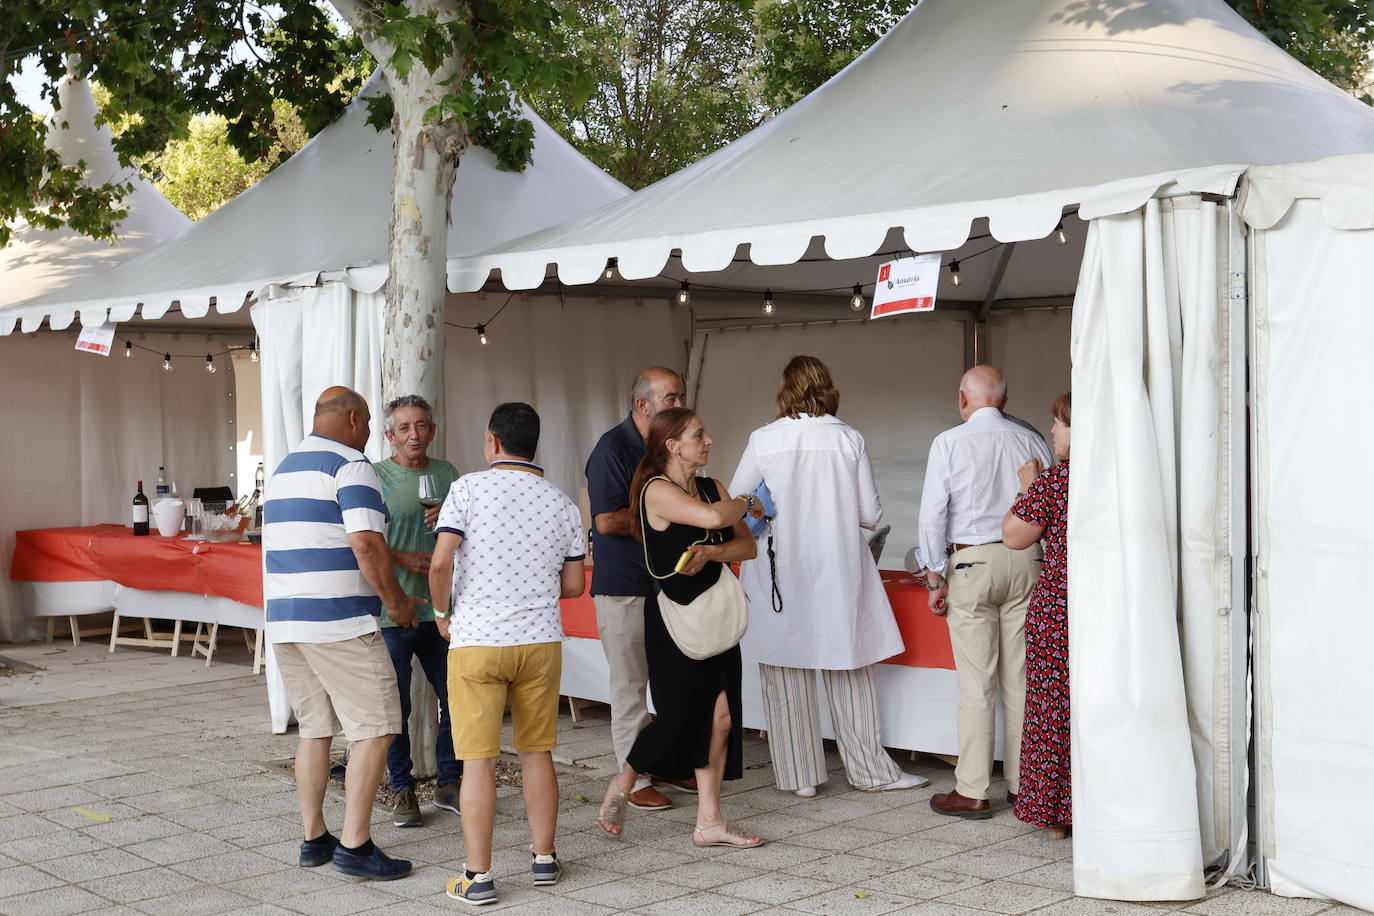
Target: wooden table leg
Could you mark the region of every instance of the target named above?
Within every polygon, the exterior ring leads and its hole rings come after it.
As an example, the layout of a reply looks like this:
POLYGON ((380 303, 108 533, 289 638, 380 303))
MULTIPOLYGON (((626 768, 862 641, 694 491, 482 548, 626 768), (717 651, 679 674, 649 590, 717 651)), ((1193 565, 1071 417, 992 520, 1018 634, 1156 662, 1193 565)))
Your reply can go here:
POLYGON ((257 629, 255 639, 253 672, 256 676, 261 670, 264 639, 264 629, 257 629))
POLYGON ((46 644, 52 644, 54 640, 55 628, 55 617, 49 617, 47 621, 46 630, 46 644))
POLYGON ((171 657, 177 657, 179 650, 179 645, 181 636, 182 622, 179 618, 174 621, 174 627, 171 652, 171 657))
POLYGON ((115 651, 119 630, 119 626, 120 616, 117 610, 114 614, 111 627, 111 634, 109 648, 109 652, 112 653, 115 651))
POLYGON ((211 624, 209 633, 205 667, 209 668, 217 643, 217 638, 219 623, 216 622, 211 624))
POLYGON ((69 628, 72 641, 74 646, 80 646, 81 642, 81 633, 78 618, 77 616, 68 616, 69 628))

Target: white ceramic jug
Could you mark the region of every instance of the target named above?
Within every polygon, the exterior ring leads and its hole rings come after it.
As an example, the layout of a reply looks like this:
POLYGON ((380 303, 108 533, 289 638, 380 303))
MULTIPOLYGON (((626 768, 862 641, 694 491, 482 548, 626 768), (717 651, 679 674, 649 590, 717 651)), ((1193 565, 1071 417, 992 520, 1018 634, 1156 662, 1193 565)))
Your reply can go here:
POLYGON ((153 516, 160 534, 165 537, 173 537, 181 532, 184 518, 185 505, 183 500, 176 498, 164 498, 156 503, 153 509, 153 516))

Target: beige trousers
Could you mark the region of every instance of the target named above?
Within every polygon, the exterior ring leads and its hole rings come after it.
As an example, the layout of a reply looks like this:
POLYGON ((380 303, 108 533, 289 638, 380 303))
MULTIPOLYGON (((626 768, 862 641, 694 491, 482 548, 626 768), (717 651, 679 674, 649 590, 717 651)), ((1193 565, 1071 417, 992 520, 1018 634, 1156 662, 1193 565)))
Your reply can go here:
POLYGON ((622 767, 638 735, 650 721, 647 705, 648 670, 644 641, 644 603, 647 599, 641 596, 598 596, 593 598, 601 644, 608 664, 610 680, 611 736, 618 763, 622 767))
POLYGON ((995 748, 996 704, 1000 692, 1004 718, 1004 773, 1010 792, 1019 791, 1019 758, 1025 698, 1025 618, 1032 591, 1040 572, 1041 546, 1017 552, 1000 543, 965 548, 949 556, 945 572, 949 585, 947 616, 960 694, 957 723, 960 752, 956 773, 956 792, 971 799, 988 799, 995 748))
MULTIPOLYGON (((821 785, 827 778, 821 732, 815 670, 760 664, 763 705, 777 788, 791 791, 821 785)), ((832 723, 849 782, 858 789, 872 789, 894 781, 903 774, 881 743, 876 690, 871 665, 853 670, 823 670, 832 723)))

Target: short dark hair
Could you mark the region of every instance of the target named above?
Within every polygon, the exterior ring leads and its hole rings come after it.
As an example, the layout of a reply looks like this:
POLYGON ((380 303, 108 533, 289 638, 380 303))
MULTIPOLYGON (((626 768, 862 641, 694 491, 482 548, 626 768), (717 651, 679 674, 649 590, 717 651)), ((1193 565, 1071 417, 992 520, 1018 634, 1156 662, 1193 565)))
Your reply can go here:
POLYGON ((540 431, 540 417, 531 405, 520 402, 508 402, 497 405, 490 418, 487 429, 500 441, 502 452, 531 461, 537 449, 540 431))

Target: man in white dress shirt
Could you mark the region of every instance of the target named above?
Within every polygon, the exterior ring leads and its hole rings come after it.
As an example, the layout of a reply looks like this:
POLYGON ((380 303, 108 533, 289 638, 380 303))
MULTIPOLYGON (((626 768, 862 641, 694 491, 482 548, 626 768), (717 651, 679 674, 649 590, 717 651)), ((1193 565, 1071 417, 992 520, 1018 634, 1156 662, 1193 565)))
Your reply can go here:
POLYGON ((925 570, 931 613, 947 615, 960 695, 957 722, 960 752, 954 792, 932 796, 931 808, 938 813, 973 819, 990 818, 989 791, 994 760, 996 699, 1000 692, 1004 713, 1004 772, 1010 798, 1018 791, 1019 757, 1025 690, 1025 615, 1040 568, 1041 549, 1011 550, 1002 543, 1002 519, 1018 494, 1017 468, 1033 458, 1047 465, 1053 460, 1041 435, 1004 415, 1006 383, 999 369, 978 365, 964 374, 959 386, 959 411, 965 422, 935 438, 930 451, 920 512, 918 557, 925 570))

